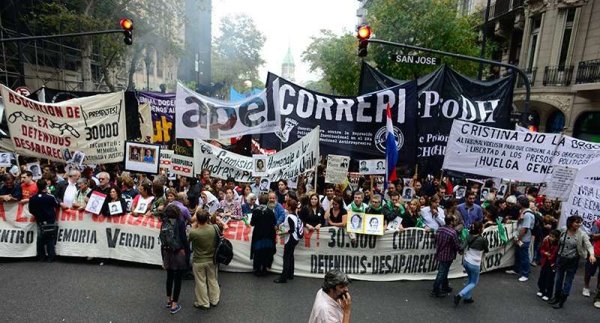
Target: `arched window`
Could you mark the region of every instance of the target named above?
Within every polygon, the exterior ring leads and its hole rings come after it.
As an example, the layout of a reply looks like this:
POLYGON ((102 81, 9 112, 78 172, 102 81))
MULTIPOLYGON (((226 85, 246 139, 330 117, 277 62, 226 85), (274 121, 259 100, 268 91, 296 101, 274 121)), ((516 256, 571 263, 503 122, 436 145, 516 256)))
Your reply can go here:
POLYGON ((546 127, 546 131, 544 132, 551 133, 559 133, 563 131, 565 124, 565 118, 564 114, 560 111, 554 111, 547 120, 546 127))

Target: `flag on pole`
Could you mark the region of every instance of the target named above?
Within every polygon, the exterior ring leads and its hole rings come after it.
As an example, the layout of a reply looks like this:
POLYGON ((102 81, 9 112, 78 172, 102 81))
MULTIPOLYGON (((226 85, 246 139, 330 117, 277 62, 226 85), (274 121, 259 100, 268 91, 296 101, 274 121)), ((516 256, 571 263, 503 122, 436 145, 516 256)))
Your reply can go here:
POLYGON ((386 129, 386 148, 385 152, 386 162, 386 174, 385 179, 384 188, 387 189, 388 183, 397 179, 396 169, 396 165, 398 160, 398 154, 397 141, 395 136, 392 121, 391 105, 388 103, 386 111, 387 112, 386 129))

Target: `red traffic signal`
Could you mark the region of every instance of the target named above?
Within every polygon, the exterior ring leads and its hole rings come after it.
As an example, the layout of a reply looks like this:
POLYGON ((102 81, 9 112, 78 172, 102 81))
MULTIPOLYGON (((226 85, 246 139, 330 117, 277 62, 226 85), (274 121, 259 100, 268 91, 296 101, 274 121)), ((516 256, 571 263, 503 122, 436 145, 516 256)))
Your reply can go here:
POLYGON ((358 53, 357 53, 359 57, 366 57, 368 53, 367 48, 372 31, 369 25, 363 25, 358 27, 357 32, 357 37, 359 40, 358 49, 358 53))
POLYGON ((358 36, 359 40, 366 40, 370 38, 372 31, 370 26, 368 25, 363 25, 359 27, 358 26, 357 34, 357 38, 358 36))
POLYGON ((124 36, 124 43, 127 45, 132 45, 133 41, 132 39, 133 33, 132 35, 133 27, 133 23, 131 19, 127 18, 124 18, 120 20, 120 25, 123 30, 124 36))

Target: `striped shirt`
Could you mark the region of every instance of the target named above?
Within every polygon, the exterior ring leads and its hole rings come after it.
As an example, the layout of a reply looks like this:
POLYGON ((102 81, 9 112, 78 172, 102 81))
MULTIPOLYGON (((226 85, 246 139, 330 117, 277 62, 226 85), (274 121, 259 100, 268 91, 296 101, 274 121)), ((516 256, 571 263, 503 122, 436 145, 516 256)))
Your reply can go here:
POLYGON ((444 226, 439 228, 436 232, 436 259, 441 262, 448 262, 453 261, 456 257, 457 253, 460 249, 460 245, 456 231, 452 227, 448 226, 444 226))

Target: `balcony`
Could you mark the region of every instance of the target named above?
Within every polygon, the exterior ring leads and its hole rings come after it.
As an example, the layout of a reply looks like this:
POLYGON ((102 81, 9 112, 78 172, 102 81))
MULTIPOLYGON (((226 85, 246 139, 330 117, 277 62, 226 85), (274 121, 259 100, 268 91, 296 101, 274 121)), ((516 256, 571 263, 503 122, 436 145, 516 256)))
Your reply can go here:
POLYGON ((524 0, 496 0, 490 7, 490 12, 489 21, 500 17, 519 8, 523 7, 524 0))
POLYGON ((543 86, 569 86, 571 83, 573 71, 573 66, 546 66, 544 72, 543 86))
MULTIPOLYGON (((535 77, 537 70, 537 68, 530 68, 523 71, 527 74, 530 84, 533 87, 535 83, 535 77)), ((524 83, 522 78, 519 74, 517 81, 517 88, 524 87, 524 83)))
POLYGON ((579 62, 577 71, 576 80, 576 84, 592 83, 596 83, 600 82, 600 58, 595 60, 583 61, 579 62))

